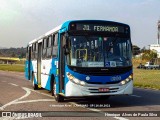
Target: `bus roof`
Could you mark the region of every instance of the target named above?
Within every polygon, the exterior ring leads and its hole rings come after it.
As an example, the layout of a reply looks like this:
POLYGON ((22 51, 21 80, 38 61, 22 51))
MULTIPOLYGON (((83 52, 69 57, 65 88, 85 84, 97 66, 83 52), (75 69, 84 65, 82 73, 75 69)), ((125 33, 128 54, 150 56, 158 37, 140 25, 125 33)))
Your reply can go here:
POLYGON ((60 29, 64 28, 68 29, 68 25, 72 22, 92 22, 90 23, 95 22, 103 22, 114 23, 124 25, 129 26, 129 25, 122 23, 113 21, 99 20, 70 20, 68 21, 67 21, 60 25, 51 30, 37 38, 32 40, 33 41, 29 42, 29 45, 31 45, 31 44, 36 42, 40 40, 46 36, 47 36, 54 33, 58 32, 60 29))
POLYGON ((47 36, 54 33, 59 31, 60 30, 62 25, 60 25, 55 28, 51 30, 46 33, 35 39, 30 42, 29 41, 29 45, 33 43, 35 43, 35 42, 40 40, 46 36, 47 36))

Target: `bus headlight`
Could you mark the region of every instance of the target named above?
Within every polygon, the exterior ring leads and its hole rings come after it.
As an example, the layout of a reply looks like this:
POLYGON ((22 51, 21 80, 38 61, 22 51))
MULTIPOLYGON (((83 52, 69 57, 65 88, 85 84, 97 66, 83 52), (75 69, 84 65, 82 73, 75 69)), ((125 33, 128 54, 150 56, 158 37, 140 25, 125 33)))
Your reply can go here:
POLYGON ((133 75, 130 75, 129 77, 119 83, 122 85, 125 85, 126 84, 132 80, 133 80, 133 75))
POLYGON ((83 81, 81 81, 80 84, 84 86, 86 83, 83 81))
POLYGON ((67 71, 67 76, 70 81, 76 84, 84 86, 86 83, 83 81, 81 81, 73 76, 73 75, 68 72, 67 71))
POLYGON ((76 78, 73 78, 73 81, 77 84, 81 83, 79 82, 81 81, 76 78))

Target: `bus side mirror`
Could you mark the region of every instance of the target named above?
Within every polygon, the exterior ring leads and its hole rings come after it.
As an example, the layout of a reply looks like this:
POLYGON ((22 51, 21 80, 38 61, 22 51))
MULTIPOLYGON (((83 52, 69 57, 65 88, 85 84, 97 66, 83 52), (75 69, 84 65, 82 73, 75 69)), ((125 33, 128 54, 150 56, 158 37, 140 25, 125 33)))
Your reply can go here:
POLYGON ((66 31, 65 36, 66 41, 68 41, 69 37, 69 35, 66 31))
POLYGON ((65 36, 64 35, 65 39, 65 45, 63 47, 65 56, 66 55, 70 54, 69 53, 68 43, 67 45, 69 38, 69 34, 67 32, 64 34, 65 36))

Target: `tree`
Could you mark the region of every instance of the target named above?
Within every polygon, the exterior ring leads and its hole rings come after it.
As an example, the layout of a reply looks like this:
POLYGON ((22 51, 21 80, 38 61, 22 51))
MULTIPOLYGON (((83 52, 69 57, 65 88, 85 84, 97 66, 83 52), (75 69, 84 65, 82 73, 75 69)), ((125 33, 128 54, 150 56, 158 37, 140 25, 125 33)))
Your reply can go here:
POLYGON ((157 53, 155 51, 149 50, 144 50, 143 52, 142 59, 145 60, 149 60, 149 61, 155 58, 157 58, 157 53))
POLYGON ((137 45, 133 45, 132 47, 133 53, 133 55, 138 55, 140 53, 140 49, 137 45))
POLYGON ((11 57, 16 57, 16 54, 13 52, 12 51, 11 57))
POLYGON ((140 51, 141 51, 142 54, 146 49, 145 45, 140 51))

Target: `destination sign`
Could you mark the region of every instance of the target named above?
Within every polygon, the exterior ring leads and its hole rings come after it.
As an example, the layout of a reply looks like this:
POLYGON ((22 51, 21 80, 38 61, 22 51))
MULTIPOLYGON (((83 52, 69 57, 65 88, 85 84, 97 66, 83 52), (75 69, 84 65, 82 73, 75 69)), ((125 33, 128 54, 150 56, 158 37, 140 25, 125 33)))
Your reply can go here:
POLYGON ((126 27, 121 26, 111 25, 95 24, 76 24, 75 28, 76 30, 89 31, 104 32, 117 32, 124 33, 125 31, 124 27, 125 28, 126 27))

